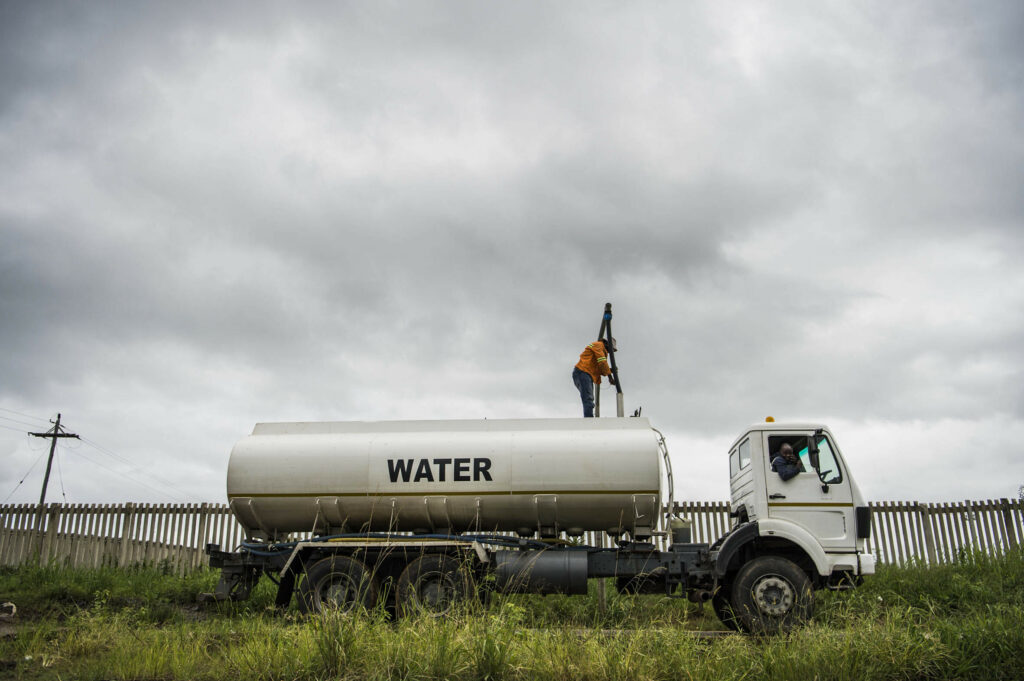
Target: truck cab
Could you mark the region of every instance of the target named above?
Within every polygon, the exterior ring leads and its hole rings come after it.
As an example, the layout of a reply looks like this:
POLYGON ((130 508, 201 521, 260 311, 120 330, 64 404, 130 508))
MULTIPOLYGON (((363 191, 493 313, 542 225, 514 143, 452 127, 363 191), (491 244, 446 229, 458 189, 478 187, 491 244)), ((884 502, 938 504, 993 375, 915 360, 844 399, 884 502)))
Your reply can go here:
POLYGON ((737 439, 729 450, 731 512, 737 528, 747 525, 756 526, 756 537, 789 542, 805 554, 821 583, 831 586, 840 585, 845 577, 857 577, 874 572, 874 556, 868 552, 866 544, 870 531, 870 511, 832 433, 822 424, 798 424, 768 421, 750 428, 737 439), (798 473, 785 481, 773 465, 784 445, 789 445, 799 458, 798 473))
POLYGON ((813 610, 813 591, 821 588, 844 589, 857 585, 863 575, 874 574, 875 560, 865 546, 870 533, 870 511, 831 432, 824 425, 799 423, 782 424, 770 419, 749 428, 729 448, 732 528, 710 548, 715 586, 711 605, 723 623, 734 629, 759 632, 786 629, 809 618, 813 610), (787 444, 796 456, 788 472, 774 463, 787 444))

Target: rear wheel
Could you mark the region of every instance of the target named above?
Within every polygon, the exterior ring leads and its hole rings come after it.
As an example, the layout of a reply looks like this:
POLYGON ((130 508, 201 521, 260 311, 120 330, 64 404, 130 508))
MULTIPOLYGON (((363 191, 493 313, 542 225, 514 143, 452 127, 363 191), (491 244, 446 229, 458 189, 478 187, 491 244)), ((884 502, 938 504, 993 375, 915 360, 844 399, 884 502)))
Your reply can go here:
POLYGON ((810 580, 805 572, 790 560, 776 556, 761 556, 746 564, 739 572, 733 585, 731 602, 738 625, 745 631, 753 633, 770 633, 785 632, 807 621, 813 613, 813 593, 810 580))
POLYGON ((377 602, 379 587, 376 580, 369 569, 362 562, 346 556, 329 556, 314 563, 306 569, 303 579, 298 589, 298 603, 300 611, 304 613, 316 613, 328 610, 347 612, 361 608, 372 609, 377 602))
POLYGON ((458 604, 468 599, 473 593, 473 581, 467 566, 455 558, 440 554, 429 554, 412 561, 401 574, 397 586, 397 603, 399 611, 403 614, 425 614, 436 617, 446 615, 458 604))

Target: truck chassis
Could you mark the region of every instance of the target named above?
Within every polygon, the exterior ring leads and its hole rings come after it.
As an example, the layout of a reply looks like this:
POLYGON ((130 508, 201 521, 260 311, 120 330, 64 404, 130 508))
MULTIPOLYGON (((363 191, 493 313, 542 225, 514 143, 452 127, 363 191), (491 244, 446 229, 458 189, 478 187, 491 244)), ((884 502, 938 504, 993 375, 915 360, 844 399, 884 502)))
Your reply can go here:
POLYGON ((586 594, 589 579, 614 578, 619 592, 634 594, 659 594, 699 602, 710 601, 717 616, 731 629, 759 634, 786 630, 807 620, 813 612, 813 588, 846 588, 853 580, 822 580, 802 552, 784 544, 770 545, 759 539, 756 522, 737 526, 714 545, 690 542, 689 527, 673 528, 672 544, 664 552, 649 542, 620 541, 617 548, 603 548, 498 535, 404 535, 369 533, 324 536, 302 541, 271 543, 245 543, 233 553, 212 544, 206 547, 211 566, 222 571, 215 593, 201 595, 201 601, 245 600, 263 574, 278 584, 276 606, 284 609, 295 596, 300 612, 313 614, 331 609, 345 611, 382 606, 395 616, 416 613, 443 615, 462 602, 475 598, 486 601, 491 593, 586 594))

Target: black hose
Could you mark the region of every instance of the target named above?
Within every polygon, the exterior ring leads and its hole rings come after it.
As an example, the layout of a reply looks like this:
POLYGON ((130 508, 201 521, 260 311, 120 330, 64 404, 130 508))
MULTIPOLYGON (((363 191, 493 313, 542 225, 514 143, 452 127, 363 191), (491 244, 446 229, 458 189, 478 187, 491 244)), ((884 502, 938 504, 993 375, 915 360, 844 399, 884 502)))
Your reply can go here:
MULTIPOLYGON (((425 535, 412 535, 416 539, 429 539, 453 541, 475 541, 479 543, 514 548, 519 548, 526 545, 541 549, 548 549, 552 546, 544 542, 532 539, 520 539, 498 535, 454 535, 429 534, 425 535)), ((270 544, 242 543, 241 548, 252 555, 275 556, 296 546, 300 541, 292 541, 270 544)), ((335 539, 390 539, 399 540, 403 537, 385 533, 348 533, 344 534, 326 535, 304 540, 311 542, 323 542, 335 539)), ((566 546, 561 548, 569 550, 586 550, 590 547, 578 546, 566 546)))

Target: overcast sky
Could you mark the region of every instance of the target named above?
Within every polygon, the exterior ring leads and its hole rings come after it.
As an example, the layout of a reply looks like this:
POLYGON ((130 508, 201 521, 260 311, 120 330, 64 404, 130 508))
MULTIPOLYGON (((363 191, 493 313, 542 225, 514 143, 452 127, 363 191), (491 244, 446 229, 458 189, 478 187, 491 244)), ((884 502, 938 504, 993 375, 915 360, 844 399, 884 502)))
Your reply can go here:
POLYGON ((1 1, 0 12, 0 500, 37 501, 48 443, 26 436, 59 413, 86 442, 63 441, 47 500, 77 502, 222 502, 230 447, 260 421, 568 417, 582 413, 569 373, 584 345, 595 338, 605 301, 612 301, 627 411, 640 407, 669 438, 679 499, 727 499, 727 449, 745 427, 766 417, 828 423, 868 499, 940 501, 1018 496, 1024 465, 1024 3, 1010 2, 620 3, 55 3, 1 1))

